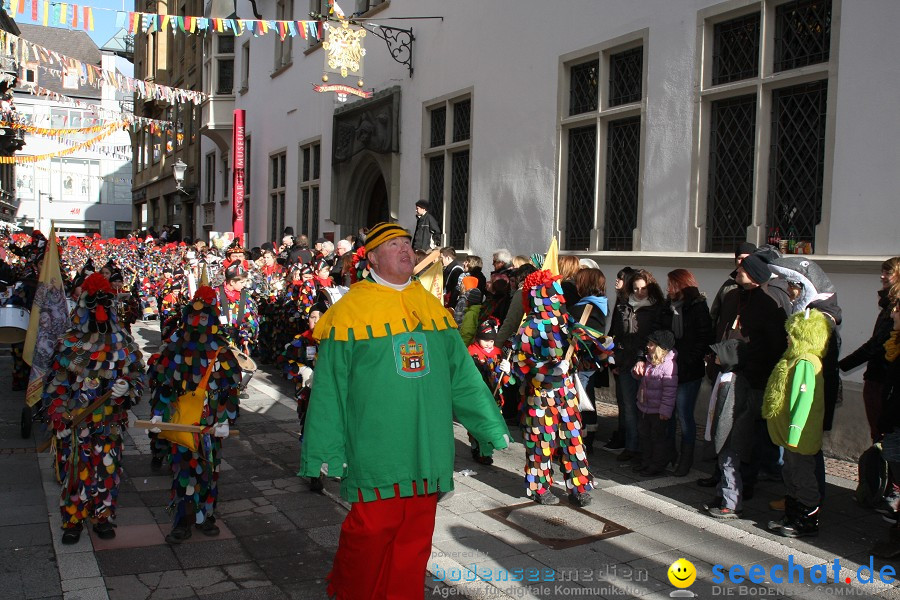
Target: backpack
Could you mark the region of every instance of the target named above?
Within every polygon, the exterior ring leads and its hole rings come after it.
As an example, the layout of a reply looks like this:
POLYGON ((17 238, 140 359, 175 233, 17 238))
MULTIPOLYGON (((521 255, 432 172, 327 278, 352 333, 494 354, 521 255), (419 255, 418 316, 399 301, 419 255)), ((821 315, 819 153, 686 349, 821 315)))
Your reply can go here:
POLYGON ((888 463, 882 456, 880 443, 876 443, 865 451, 858 459, 858 484, 855 494, 856 501, 862 506, 871 508, 877 506, 887 492, 890 482, 888 463))

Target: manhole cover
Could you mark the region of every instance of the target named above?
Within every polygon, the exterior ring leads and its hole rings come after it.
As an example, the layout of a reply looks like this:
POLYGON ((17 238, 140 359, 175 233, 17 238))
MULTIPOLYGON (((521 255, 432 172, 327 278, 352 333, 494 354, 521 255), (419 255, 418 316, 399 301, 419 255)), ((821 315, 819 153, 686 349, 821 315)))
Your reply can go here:
POLYGON ((627 528, 582 509, 567 505, 548 506, 529 503, 497 508, 483 511, 486 515, 498 520, 553 549, 564 549, 631 532, 627 528))

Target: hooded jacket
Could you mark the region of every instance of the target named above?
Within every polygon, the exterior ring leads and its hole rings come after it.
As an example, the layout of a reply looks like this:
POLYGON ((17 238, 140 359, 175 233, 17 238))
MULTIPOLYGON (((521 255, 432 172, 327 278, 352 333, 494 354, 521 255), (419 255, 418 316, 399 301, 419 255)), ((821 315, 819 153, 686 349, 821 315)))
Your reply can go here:
POLYGON ((638 394, 638 409, 645 414, 658 414, 670 418, 674 410, 678 383, 678 370, 676 362, 677 352, 672 349, 666 356, 662 363, 654 366, 648 359, 638 394))

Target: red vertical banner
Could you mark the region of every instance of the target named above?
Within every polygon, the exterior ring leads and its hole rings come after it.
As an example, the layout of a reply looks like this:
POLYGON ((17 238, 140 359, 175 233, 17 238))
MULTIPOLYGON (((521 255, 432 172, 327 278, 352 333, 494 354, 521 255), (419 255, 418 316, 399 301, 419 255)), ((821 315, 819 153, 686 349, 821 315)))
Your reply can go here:
POLYGON ((245 147, 245 110, 235 109, 233 115, 233 141, 232 145, 233 159, 233 234, 241 243, 245 243, 244 234, 244 225, 245 221, 244 210, 244 199, 245 147))

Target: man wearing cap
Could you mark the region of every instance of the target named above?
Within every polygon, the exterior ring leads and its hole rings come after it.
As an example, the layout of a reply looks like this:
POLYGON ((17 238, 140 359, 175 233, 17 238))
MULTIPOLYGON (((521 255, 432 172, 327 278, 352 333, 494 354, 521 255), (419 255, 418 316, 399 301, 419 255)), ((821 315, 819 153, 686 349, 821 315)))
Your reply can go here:
MULTIPOLYGON (((714 299, 710 308, 710 315, 714 328, 717 323, 722 301, 727 293, 739 286, 735 281, 736 271, 730 274, 729 279, 724 282, 720 287, 714 299)), ((745 258, 757 250, 756 245, 745 241, 737 245, 734 252, 735 268, 739 267, 745 258)))
POLYGON ((413 250, 416 251, 422 250, 426 252, 439 246, 441 242, 441 228, 436 218, 429 213, 430 209, 430 202, 426 200, 422 199, 416 202, 416 217, 417 221, 412 243, 413 250))
POLYGON ((476 439, 484 454, 508 446, 508 431, 486 386, 441 303, 417 282, 411 280, 415 263, 410 233, 394 223, 379 223, 369 231, 366 242, 370 276, 357 284, 322 316, 313 333, 320 345, 302 447, 300 476, 318 477, 324 464, 330 477, 341 477, 341 496, 353 505, 342 526, 339 545, 329 579, 328 593, 340 600, 361 600, 391 597, 410 598, 423 597, 425 569, 431 545, 438 493, 453 490, 454 439, 453 424, 454 415, 476 439))
POLYGON ((738 377, 735 383, 735 394, 744 394, 752 413, 756 416, 756 443, 747 469, 742 470, 745 499, 751 496, 760 468, 764 467, 771 472, 777 469, 778 451, 769 438, 761 412, 764 393, 768 378, 787 346, 787 335, 784 324, 788 315, 769 291, 769 280, 772 274, 767 263, 755 253, 743 259, 735 274, 735 281, 740 286, 727 294, 723 300, 719 321, 716 328, 717 340, 738 339, 746 341, 746 347, 737 366, 734 370, 738 377))

